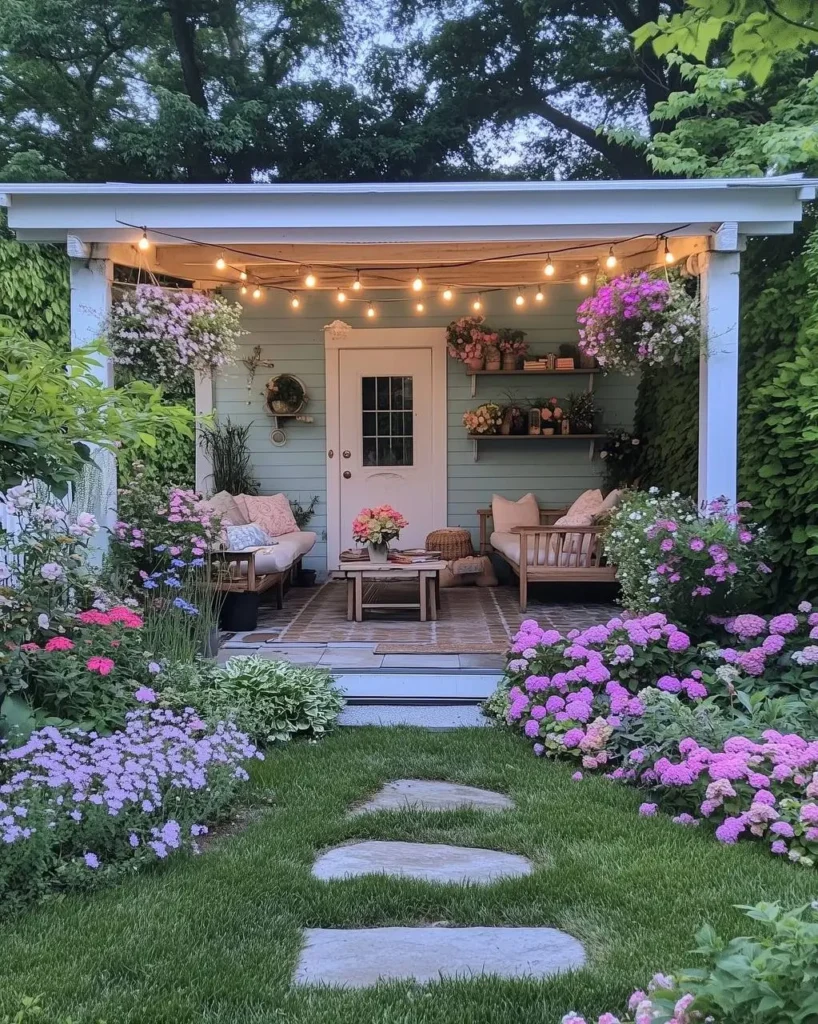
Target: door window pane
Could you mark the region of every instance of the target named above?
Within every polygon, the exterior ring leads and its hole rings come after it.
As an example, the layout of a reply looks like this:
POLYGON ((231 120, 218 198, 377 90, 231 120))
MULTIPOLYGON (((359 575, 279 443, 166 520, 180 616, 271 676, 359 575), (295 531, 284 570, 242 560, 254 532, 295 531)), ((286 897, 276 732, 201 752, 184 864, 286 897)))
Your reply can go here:
POLYGON ((412 378, 403 376, 362 377, 362 444, 363 462, 365 466, 412 466, 413 460, 412 378))

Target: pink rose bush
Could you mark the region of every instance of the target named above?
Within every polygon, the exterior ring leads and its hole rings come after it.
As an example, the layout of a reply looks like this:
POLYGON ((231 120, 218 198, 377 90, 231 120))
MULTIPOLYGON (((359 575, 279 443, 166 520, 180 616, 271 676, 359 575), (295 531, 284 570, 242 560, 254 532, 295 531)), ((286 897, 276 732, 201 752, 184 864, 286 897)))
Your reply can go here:
POLYGON ((362 509, 353 521, 352 532, 354 540, 359 543, 383 544, 399 536, 400 530, 408 526, 408 522, 402 514, 397 511, 390 505, 386 504, 376 507, 362 509))
POLYGON ((643 365, 679 364, 695 356, 699 349, 700 320, 696 302, 687 292, 682 281, 667 279, 641 271, 631 275, 614 278, 581 303, 577 312, 579 327, 579 347, 584 354, 595 357, 602 367, 629 374, 636 373, 643 365))
POLYGON ((156 862, 186 850, 197 852, 196 837, 207 833, 206 823, 224 815, 248 776, 244 763, 263 756, 236 726, 222 722, 210 728, 190 709, 178 714, 170 710, 146 709, 129 713, 124 729, 107 736, 75 729, 63 731, 50 725, 32 734, 22 746, 0 751, 0 902, 6 907, 13 901, 39 896, 48 889, 86 886, 144 863, 156 862))
POLYGON ((452 358, 463 361, 475 360, 483 358, 487 346, 498 346, 499 334, 483 323, 483 317, 470 317, 466 316, 452 322, 446 327, 447 352, 452 358))

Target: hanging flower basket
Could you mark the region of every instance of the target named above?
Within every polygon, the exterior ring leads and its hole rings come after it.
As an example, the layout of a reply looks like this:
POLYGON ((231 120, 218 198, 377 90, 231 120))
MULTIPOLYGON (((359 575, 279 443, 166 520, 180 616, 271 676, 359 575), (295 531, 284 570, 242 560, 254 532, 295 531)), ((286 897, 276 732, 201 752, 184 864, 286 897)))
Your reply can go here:
POLYGON ((220 296, 191 291, 170 290, 154 285, 141 285, 112 305, 107 331, 108 339, 115 361, 122 366, 128 367, 135 377, 143 377, 169 384, 179 383, 192 371, 208 373, 230 361, 235 356, 237 339, 244 333, 241 328, 242 309, 239 303, 231 304, 220 296))
POLYGON ((299 378, 289 374, 280 374, 271 378, 266 385, 266 403, 269 411, 274 415, 291 415, 299 413, 307 401, 306 388, 299 378))
POLYGON ((619 277, 600 287, 596 294, 584 300, 578 309, 579 347, 583 355, 596 358, 601 367, 632 375, 646 365, 681 364, 697 356, 700 349, 700 317, 697 299, 689 295, 680 280, 652 276, 643 271, 627 276, 619 277))

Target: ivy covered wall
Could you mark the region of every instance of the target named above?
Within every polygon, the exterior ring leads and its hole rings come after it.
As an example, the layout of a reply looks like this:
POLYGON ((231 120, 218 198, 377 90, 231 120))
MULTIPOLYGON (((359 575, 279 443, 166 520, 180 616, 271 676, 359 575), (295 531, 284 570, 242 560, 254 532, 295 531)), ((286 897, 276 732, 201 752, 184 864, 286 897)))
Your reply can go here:
POLYGON ((69 305, 68 260, 64 249, 50 245, 24 245, 16 241, 6 227, 4 214, 0 220, 0 315, 14 320, 26 334, 67 350, 69 346, 69 305))
MULTIPOLYGON (((753 516, 767 528, 773 577, 773 602, 778 606, 808 597, 818 597, 818 230, 813 210, 793 236, 753 240, 742 258, 742 299, 739 413, 739 496, 753 505, 753 516)), ((640 382, 634 428, 643 441, 640 475, 642 484, 696 496, 698 383, 696 370, 662 369, 647 371, 640 382)))

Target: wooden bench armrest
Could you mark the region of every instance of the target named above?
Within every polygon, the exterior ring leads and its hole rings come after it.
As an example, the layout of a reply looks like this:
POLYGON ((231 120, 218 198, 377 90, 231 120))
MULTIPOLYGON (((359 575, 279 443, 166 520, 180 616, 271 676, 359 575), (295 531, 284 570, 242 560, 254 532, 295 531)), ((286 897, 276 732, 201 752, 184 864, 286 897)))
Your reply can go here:
POLYGON ((587 526, 574 524, 570 525, 555 526, 551 525, 534 527, 514 527, 510 532, 514 534, 527 534, 531 535, 542 534, 570 534, 574 533, 595 534, 604 532, 605 527, 599 526, 587 526))
POLYGON ((223 550, 218 552, 214 552, 214 555, 228 562, 235 562, 239 564, 246 561, 248 565, 247 570, 247 587, 248 591, 255 591, 256 584, 255 553, 264 546, 250 548, 246 550, 223 550))

